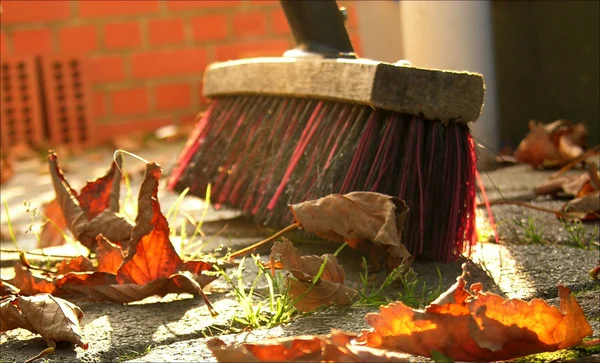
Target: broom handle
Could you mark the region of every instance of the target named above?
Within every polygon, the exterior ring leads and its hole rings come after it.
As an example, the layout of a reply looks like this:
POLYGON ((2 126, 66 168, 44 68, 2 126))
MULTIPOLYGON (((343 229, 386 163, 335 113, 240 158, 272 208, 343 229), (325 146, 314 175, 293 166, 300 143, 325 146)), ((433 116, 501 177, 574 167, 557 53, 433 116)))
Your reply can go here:
POLYGON ((312 0, 308 1, 288 0, 280 0, 281 4, 297 45, 295 49, 302 52, 322 55, 327 58, 355 58, 354 51, 344 24, 344 16, 338 7, 335 0, 312 0))

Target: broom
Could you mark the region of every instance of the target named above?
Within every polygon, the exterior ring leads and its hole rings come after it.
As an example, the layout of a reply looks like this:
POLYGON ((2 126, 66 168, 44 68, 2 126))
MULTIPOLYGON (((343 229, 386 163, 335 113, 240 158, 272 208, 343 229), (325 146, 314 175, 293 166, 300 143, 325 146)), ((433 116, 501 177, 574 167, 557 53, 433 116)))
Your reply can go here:
POLYGON ((475 188, 476 154, 467 122, 476 120, 480 113, 484 92, 482 76, 470 73, 423 69, 356 58, 344 25, 344 17, 334 1, 285 1, 280 1, 298 46, 279 58, 258 58, 224 62, 210 65, 204 75, 204 94, 213 101, 197 123, 173 169, 168 184, 168 190, 180 192, 187 188, 192 195, 203 197, 211 183, 211 199, 217 205, 228 205, 254 216, 258 222, 275 227, 287 226, 293 220, 287 205, 318 198, 334 193, 344 194, 354 191, 372 191, 395 196, 406 201, 410 211, 405 223, 403 242, 408 251, 417 258, 444 261, 454 260, 475 242, 475 188))

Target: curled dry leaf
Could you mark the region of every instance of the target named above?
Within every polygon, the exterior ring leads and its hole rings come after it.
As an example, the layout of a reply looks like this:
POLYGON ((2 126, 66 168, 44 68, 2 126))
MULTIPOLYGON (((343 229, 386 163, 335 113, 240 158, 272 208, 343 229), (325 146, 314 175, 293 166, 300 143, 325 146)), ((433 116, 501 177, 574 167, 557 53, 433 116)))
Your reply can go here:
POLYGON ((3 300, 0 304, 0 332, 6 331, 11 329, 22 328, 41 335, 47 343, 51 346, 57 342, 62 341, 71 342, 86 350, 89 345, 83 341, 82 335, 80 329, 80 322, 84 315, 79 307, 65 300, 53 296, 49 294, 39 294, 34 296, 14 296, 3 300))
MULTIPOLYGON (((387 267, 393 269, 404 261, 412 258, 402 243, 402 233, 405 219, 409 210, 404 201, 387 195, 371 192, 353 192, 344 195, 334 194, 315 200, 294 204, 289 206, 297 223, 304 229, 321 237, 333 241, 346 242, 353 247, 357 247, 367 241, 371 241, 379 246, 383 246, 386 250, 379 254, 379 257, 385 256, 387 267)), ((368 252, 370 256, 376 255, 368 252)), ((379 265, 379 261, 373 261, 379 265)))
MULTIPOLYGON (((130 231, 130 237, 124 241, 129 248, 125 258, 121 247, 100 234, 95 237, 97 267, 89 269, 90 261, 81 256, 61 264, 59 274, 52 274, 42 277, 33 275, 31 271, 19 264, 15 265, 16 277, 11 281, 21 289, 23 294, 30 295, 40 292, 47 292, 57 294, 82 293, 96 299, 127 303, 140 300, 153 295, 165 295, 172 292, 179 293, 185 292, 203 297, 209 309, 214 312, 202 291, 202 287, 214 280, 216 276, 203 275, 203 271, 212 269, 212 264, 201 261, 182 261, 175 251, 169 239, 169 228, 166 219, 161 212, 157 196, 159 179, 161 175, 160 166, 149 162, 138 196, 138 214, 135 225, 130 231)), ((94 216, 88 226, 101 219, 102 213, 110 210, 116 205, 109 198, 115 194, 107 194, 105 189, 99 188, 88 187, 105 200, 107 205, 114 206, 94 216)), ((90 210, 99 211, 103 204, 90 201, 86 204, 90 210)), ((65 204, 70 208, 79 206, 74 202, 65 204)))
POLYGON ((88 182, 79 194, 73 190, 65 178, 58 165, 57 156, 51 152, 48 157, 50 173, 58 202, 67 226, 77 240, 90 249, 95 250, 96 237, 101 234, 114 243, 123 244, 130 238, 132 227, 130 223, 117 215, 119 208, 119 195, 121 174, 120 170, 121 164, 121 155, 116 155, 116 161, 112 163, 110 168, 106 175, 93 182, 88 182))
POLYGON ((132 231, 131 238, 128 243, 129 252, 117 274, 117 281, 122 284, 129 283, 144 284, 160 278, 167 278, 181 268, 183 263, 169 239, 169 228, 166 218, 162 215, 157 197, 158 181, 162 172, 158 165, 152 163, 147 165, 146 176, 140 188, 140 197, 138 201, 138 213, 135 226, 132 231), (143 196, 148 194, 152 195, 151 199, 143 196))
POLYGON ((592 335, 592 330, 577 302, 566 287, 559 286, 560 310, 550 306, 544 301, 538 298, 528 302, 515 299, 506 300, 495 294, 481 292, 481 284, 473 284, 470 293, 464 289, 465 283, 462 275, 452 289, 454 295, 449 294, 428 306, 425 310, 414 310, 398 302, 381 307, 379 313, 367 314, 366 320, 374 328, 363 332, 361 339, 367 346, 404 352, 429 357, 436 351, 455 360, 474 361, 493 361, 510 359, 531 354, 562 349, 580 344, 585 336, 592 335))
POLYGON ((331 304, 340 305, 351 305, 353 297, 357 295, 356 291, 344 285, 345 273, 333 255, 329 254, 321 256, 312 255, 300 256, 289 240, 283 238, 283 242, 274 243, 270 256, 269 264, 274 267, 279 265, 278 262, 296 278, 294 279, 287 278, 290 288, 290 295, 295 300, 294 305, 298 310, 303 312, 313 310, 318 307, 331 304), (313 282, 323 264, 326 264, 319 280, 314 285, 313 282))
POLYGON ((585 125, 580 123, 574 125, 570 122, 566 120, 558 120, 549 124, 544 125, 533 120, 529 122, 530 133, 521 141, 514 154, 516 161, 529 164, 535 168, 544 165, 557 166, 579 157, 583 154, 587 138, 587 129, 585 125))
POLYGON ((408 357, 404 354, 362 346, 353 345, 352 340, 356 336, 341 332, 334 331, 328 336, 303 336, 280 338, 271 338, 252 343, 245 343, 238 346, 229 346, 219 339, 213 339, 207 342, 208 347, 219 362, 291 362, 295 361, 304 362, 408 362, 408 357))

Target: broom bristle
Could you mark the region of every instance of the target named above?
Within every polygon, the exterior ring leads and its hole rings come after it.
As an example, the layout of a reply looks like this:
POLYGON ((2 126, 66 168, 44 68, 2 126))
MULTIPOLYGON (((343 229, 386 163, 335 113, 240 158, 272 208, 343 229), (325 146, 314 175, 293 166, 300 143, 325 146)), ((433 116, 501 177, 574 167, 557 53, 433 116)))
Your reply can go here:
POLYGON ((473 142, 467 124, 441 122, 339 102, 265 96, 240 96, 215 99, 198 124, 183 151, 169 181, 169 189, 179 191, 189 186, 191 194, 203 197, 208 183, 212 184, 211 201, 241 209, 266 224, 279 227, 293 222, 287 205, 317 198, 330 194, 357 191, 375 191, 404 199, 410 210, 404 229, 403 244, 416 257, 441 261, 453 261, 475 242, 475 178, 476 158, 473 142))

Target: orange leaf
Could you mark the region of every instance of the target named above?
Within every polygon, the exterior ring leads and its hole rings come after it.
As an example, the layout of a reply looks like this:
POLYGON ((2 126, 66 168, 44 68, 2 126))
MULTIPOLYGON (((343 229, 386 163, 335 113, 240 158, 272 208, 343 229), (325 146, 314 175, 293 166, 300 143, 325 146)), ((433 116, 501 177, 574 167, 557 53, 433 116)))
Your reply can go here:
POLYGON ((60 262, 56 268, 57 270, 56 274, 66 274, 70 272, 74 272, 93 271, 94 269, 92 262, 83 256, 79 256, 60 262))
POLYGON ((98 261, 98 266, 96 270, 99 272, 105 272, 109 273, 116 274, 124 259, 122 250, 119 246, 110 242, 101 235, 97 237, 96 257, 98 261))
POLYGON ((128 243, 129 249, 128 254, 117 273, 117 281, 121 284, 127 283, 144 284, 160 278, 167 278, 181 268, 183 264, 169 239, 169 228, 166 218, 162 215, 157 197, 158 181, 161 175, 161 169, 157 164, 151 163, 147 165, 145 176, 140 189, 138 200, 138 213, 135 226, 133 229, 131 238, 128 243))
POLYGON ((437 351, 455 360, 474 361, 493 361, 511 359, 531 354, 561 349, 579 344, 585 336, 591 335, 592 331, 581 309, 567 288, 559 286, 560 310, 550 306, 543 300, 537 298, 527 303, 517 299, 505 300, 495 294, 480 292, 481 286, 475 283, 471 289, 473 294, 468 293, 464 288, 464 280, 462 275, 453 289, 453 294, 447 294, 430 305, 424 310, 414 310, 398 302, 380 308, 380 313, 367 314, 366 319, 373 329, 363 332, 362 341, 368 346, 398 351, 430 357, 433 351, 437 351))
POLYGON ((536 167, 542 165, 546 161, 554 161, 560 158, 558 151, 551 138, 551 134, 547 130, 542 124, 536 124, 536 122, 532 120, 529 124, 530 132, 521 142, 518 146, 514 154, 515 157, 518 162, 530 164, 531 166, 536 167))
POLYGON ((53 293, 56 289, 56 288, 51 279, 35 276, 29 269, 25 267, 19 262, 17 262, 14 267, 15 273, 15 277, 11 281, 11 283, 20 289, 20 293, 24 295, 34 295, 38 293, 53 293))
POLYGON ((42 214, 49 220, 42 226, 40 234, 40 247, 43 248, 65 244, 65 240, 62 233, 66 232, 67 228, 67 225, 58 202, 56 198, 50 202, 43 205, 42 214))
POLYGON ((229 346, 219 339, 213 339, 207 342, 208 347, 219 362, 290 362, 294 361, 301 362, 408 362, 408 356, 400 353, 386 351, 368 347, 353 345, 351 340, 356 336, 334 331, 329 336, 302 336, 278 338, 271 338, 252 343, 245 343, 236 347, 229 346))

